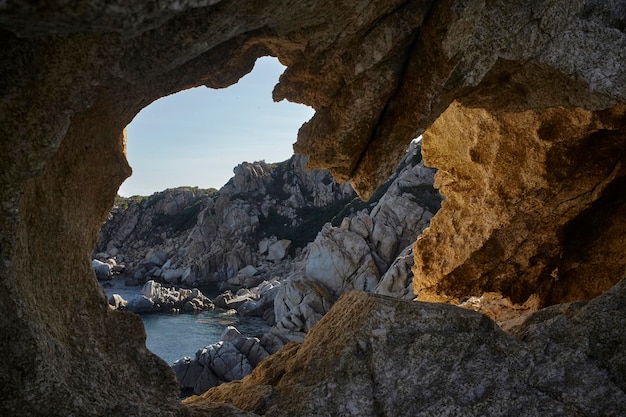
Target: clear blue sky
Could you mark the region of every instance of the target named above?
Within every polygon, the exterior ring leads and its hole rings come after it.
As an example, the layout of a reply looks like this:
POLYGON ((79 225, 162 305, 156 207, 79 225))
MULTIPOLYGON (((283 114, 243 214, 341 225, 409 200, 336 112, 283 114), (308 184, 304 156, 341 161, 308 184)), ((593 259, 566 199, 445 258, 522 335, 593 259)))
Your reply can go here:
POLYGON ((133 169, 133 175, 124 182, 118 191, 121 196, 146 195, 169 188, 180 186, 197 186, 203 188, 221 188, 233 175, 232 169, 241 162, 263 160, 269 163, 284 161, 293 154, 292 145, 296 140, 298 128, 314 114, 311 108, 285 101, 273 103, 271 92, 284 68, 276 59, 267 57, 258 60, 253 71, 244 77, 236 84, 226 89, 214 90, 203 87, 187 90, 158 100, 142 110, 128 126, 127 131, 128 160, 133 169))

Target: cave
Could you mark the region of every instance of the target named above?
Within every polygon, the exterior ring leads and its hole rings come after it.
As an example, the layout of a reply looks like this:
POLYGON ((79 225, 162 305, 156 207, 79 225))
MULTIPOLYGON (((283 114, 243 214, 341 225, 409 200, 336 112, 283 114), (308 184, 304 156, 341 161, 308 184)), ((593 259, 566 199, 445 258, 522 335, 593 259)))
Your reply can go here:
MULTIPOLYGON (((491 291, 520 304, 535 296, 541 306, 568 312, 576 303, 560 308, 560 302, 588 302, 622 280, 626 265, 624 179, 626 175, 626 3, 598 1, 485 2, 476 0, 343 2, 274 0, 266 2, 224 1, 97 2, 7 2, 0 6, 1 99, 0 210, 1 405, 2 415, 247 415, 265 414, 275 402, 298 414, 297 390, 285 386, 272 392, 272 384, 295 369, 296 346, 288 346, 248 381, 184 405, 178 400, 176 380, 167 365, 145 349, 145 335, 138 317, 109 310, 88 261, 100 227, 112 205, 119 186, 131 172, 125 157, 125 127, 142 108, 159 98, 192 87, 224 88, 252 70, 257 57, 275 56, 287 67, 272 97, 309 105, 317 112, 299 131, 295 152, 310 155, 309 168, 328 168, 338 181, 350 181, 361 197, 368 199, 393 170, 411 140, 422 133, 424 161, 439 170, 436 181, 446 199, 430 227, 415 243, 414 289, 420 300, 453 303, 491 291), (239 399, 235 405, 221 405, 226 397, 239 399)), ((606 402, 625 406, 626 359, 618 353, 624 337, 612 336, 593 355, 618 388, 606 402)), ((354 317, 355 323, 367 323, 376 303, 353 293, 319 324, 308 346, 332 335, 331 320, 354 317)), ((458 310, 437 304, 417 308, 426 316, 451 320, 458 310)), ((462 315, 486 335, 500 334, 481 318, 462 315)), ((619 321, 625 307, 607 302, 603 304, 619 321)), ((382 398, 371 405, 377 416, 386 414, 382 398)), ((624 296, 623 288, 610 293, 624 296)))

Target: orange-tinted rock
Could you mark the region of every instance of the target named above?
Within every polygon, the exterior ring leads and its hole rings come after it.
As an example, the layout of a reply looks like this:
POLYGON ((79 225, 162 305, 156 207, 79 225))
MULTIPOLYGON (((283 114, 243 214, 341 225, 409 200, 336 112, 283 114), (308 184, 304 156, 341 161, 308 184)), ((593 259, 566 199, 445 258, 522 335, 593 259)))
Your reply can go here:
POLYGON ((228 403, 242 410, 260 415, 283 416, 436 416, 441 415, 498 416, 617 415, 626 405, 624 366, 626 359, 623 353, 626 337, 620 330, 626 322, 626 280, 587 305, 544 311, 529 318, 517 331, 521 340, 506 334, 485 316, 448 305, 405 301, 358 292, 345 293, 302 343, 288 345, 257 367, 252 374, 240 381, 219 386, 185 401, 194 416, 220 416, 218 412, 207 409, 207 404, 228 403))
POLYGON ((478 296, 485 292, 498 292, 510 297, 513 302, 521 303, 537 292, 543 304, 593 298, 622 278, 626 263, 623 232, 626 222, 621 215, 626 207, 622 190, 626 179, 626 107, 617 107, 607 111, 589 111, 580 109, 552 108, 514 112, 499 112, 465 107, 457 102, 448 108, 424 135, 423 154, 427 164, 439 168, 435 185, 445 197, 442 208, 432 220, 430 227, 415 244, 414 289, 421 299, 461 299, 470 295, 478 296))

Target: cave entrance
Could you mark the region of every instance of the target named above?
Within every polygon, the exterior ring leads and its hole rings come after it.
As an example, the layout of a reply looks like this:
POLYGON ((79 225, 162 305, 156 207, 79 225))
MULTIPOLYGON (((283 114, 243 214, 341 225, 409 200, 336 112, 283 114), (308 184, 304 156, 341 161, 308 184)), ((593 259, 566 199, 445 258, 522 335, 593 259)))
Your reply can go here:
MULTIPOLYGON (((257 60, 253 70, 231 86, 222 89, 192 88, 160 98, 140 111, 127 128, 127 159, 135 172, 119 187, 117 204, 124 209, 116 208, 108 222, 103 225, 94 255, 101 262, 118 262, 127 268, 117 281, 102 281, 110 298, 117 293, 127 302, 140 294, 143 282, 132 277, 144 267, 146 277, 154 266, 166 271, 164 263, 172 262, 170 271, 176 271, 177 258, 172 256, 183 233, 195 220, 204 203, 197 197, 206 194, 202 189, 220 189, 233 175, 233 168, 245 161, 283 162, 293 155, 292 144, 301 125, 313 115, 312 108, 286 101, 276 102, 272 101, 272 90, 285 68, 275 57, 262 57, 257 60), (162 200, 173 196, 177 199, 181 194, 165 195, 165 189, 200 187, 191 199, 177 201, 184 207, 181 211, 170 210, 162 200), (155 210, 153 214, 147 209, 135 210, 142 201, 155 210), (130 208, 129 215, 122 213, 130 208)), ((146 347, 170 364, 185 356, 191 356, 210 341, 217 342, 225 325, 239 324, 242 331, 251 326, 249 322, 239 323, 233 317, 181 316, 142 315, 147 336, 146 347), (186 329, 187 337, 183 339, 176 337, 177 330, 186 329)), ((211 298, 218 293, 202 288, 211 298)), ((164 275, 153 279, 162 284, 164 275)))

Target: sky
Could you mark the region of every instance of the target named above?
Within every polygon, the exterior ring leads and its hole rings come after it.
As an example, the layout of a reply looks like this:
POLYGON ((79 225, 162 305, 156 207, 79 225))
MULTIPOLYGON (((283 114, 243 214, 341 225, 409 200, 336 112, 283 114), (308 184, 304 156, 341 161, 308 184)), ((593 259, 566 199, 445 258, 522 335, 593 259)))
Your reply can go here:
POLYGON ((179 186, 197 186, 201 188, 221 188, 233 175, 233 167, 245 161, 249 162, 264 160, 268 163, 286 161, 293 153, 292 144, 296 141, 298 128, 313 116, 314 111, 306 106, 283 101, 276 103, 272 101, 272 90, 284 68, 275 58, 266 57, 257 60, 254 70, 229 88, 217 90, 201 87, 188 90, 160 99, 143 109, 127 127, 127 158, 134 172, 121 186, 118 192, 121 196, 149 195, 162 190, 179 186))

